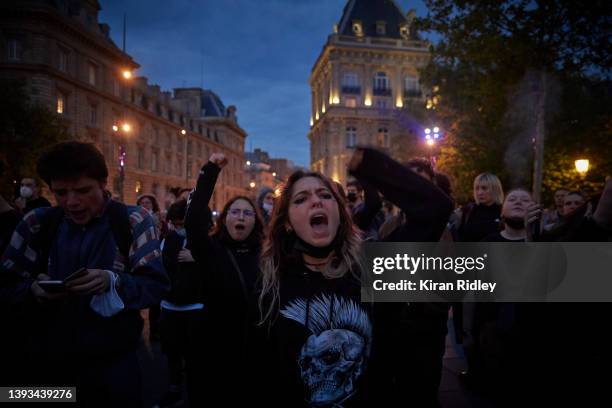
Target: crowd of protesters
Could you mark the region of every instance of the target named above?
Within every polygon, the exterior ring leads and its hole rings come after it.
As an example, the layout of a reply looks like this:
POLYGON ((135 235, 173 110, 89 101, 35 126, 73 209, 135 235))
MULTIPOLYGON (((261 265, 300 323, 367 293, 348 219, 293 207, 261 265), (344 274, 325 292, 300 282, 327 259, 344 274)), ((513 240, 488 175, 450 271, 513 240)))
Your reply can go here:
POLYGON ((465 385, 476 392, 489 392, 499 405, 516 404, 525 394, 515 389, 549 392, 548 381, 579 389, 577 383, 562 370, 577 370, 596 381, 591 364, 603 355, 603 342, 588 348, 593 330, 585 322, 602 326, 603 307, 542 307, 533 304, 361 303, 361 277, 364 270, 363 242, 439 242, 610 241, 612 221, 612 180, 608 180, 601 196, 590 200, 579 192, 560 189, 554 193, 554 206, 544 211, 525 188, 514 187, 505 191, 495 174, 483 173, 474 178, 474 202, 459 207, 453 200, 450 178, 435 172, 429 160, 416 158, 401 164, 379 150, 357 147, 347 169, 352 178, 346 188, 318 173, 299 171, 291 175, 277 196, 272 189, 262 189, 255 200, 243 195, 230 198, 216 219, 209 205, 218 177, 228 161, 223 154, 214 153, 202 168, 194 190, 183 189, 164 214, 154 195, 141 195, 133 207, 113 200, 106 188, 108 172, 103 156, 92 144, 66 141, 50 148, 38 161, 37 172, 57 200, 56 208, 42 197, 38 178, 24 178, 16 201, 0 197, 0 304, 4 328, 6 363, 0 385, 76 385, 82 406, 142 406, 141 381, 136 351, 143 340, 143 316, 151 325, 145 341, 159 339, 168 364, 168 391, 159 402, 161 407, 177 406, 186 395, 192 408, 216 404, 280 407, 353 407, 394 406, 437 407, 450 309, 454 320, 455 338, 464 346, 469 368, 461 376, 465 385), (566 334, 570 351, 545 341, 566 334), (565 368, 555 358, 555 353, 570 354, 565 368), (567 335, 578 321, 581 335, 567 335))

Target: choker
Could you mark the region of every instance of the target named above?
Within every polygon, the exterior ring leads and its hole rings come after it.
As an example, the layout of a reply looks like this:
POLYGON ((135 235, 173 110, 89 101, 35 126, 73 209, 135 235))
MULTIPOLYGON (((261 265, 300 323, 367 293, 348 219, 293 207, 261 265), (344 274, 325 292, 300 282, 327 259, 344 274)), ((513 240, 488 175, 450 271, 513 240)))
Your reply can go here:
MULTIPOLYGON (((335 242, 330 243, 328 246, 322 247, 316 247, 311 245, 304 241, 300 238, 296 236, 296 240, 294 245, 294 249, 298 252, 308 255, 315 258, 327 258, 331 252, 335 250, 335 242)), ((311 264, 312 266, 316 266, 318 264, 311 264)))

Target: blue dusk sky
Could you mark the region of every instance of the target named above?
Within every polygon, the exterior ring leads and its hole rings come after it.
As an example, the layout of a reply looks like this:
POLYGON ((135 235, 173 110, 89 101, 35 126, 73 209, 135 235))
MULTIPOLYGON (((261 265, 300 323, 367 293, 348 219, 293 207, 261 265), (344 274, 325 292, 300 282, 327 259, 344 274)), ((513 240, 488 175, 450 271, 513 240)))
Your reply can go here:
MULTIPOLYGON (((117 46, 122 47, 123 14, 127 15, 127 51, 141 66, 136 75, 148 77, 150 84, 159 84, 163 90, 184 87, 202 86, 217 93, 226 105, 236 105, 240 125, 248 133, 246 151, 258 147, 269 152, 272 157, 285 157, 302 166, 309 166, 309 143, 307 138, 310 114, 310 90, 307 82, 310 72, 335 23, 339 22, 346 0, 99 0, 102 9, 98 21, 111 25, 111 35, 117 46)), ((427 10, 421 0, 396 0, 404 13, 415 7, 418 16, 424 16, 427 10)))

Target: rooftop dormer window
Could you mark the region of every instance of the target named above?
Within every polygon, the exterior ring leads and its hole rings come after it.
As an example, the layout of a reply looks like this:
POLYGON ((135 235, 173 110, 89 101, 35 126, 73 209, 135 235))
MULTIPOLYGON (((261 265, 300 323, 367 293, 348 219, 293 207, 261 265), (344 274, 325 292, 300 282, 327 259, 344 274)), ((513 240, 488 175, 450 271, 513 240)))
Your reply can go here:
POLYGON ((376 30, 377 34, 381 36, 385 36, 386 34, 386 22, 384 21, 377 21, 376 24, 376 30))
POLYGON ((355 35, 360 37, 364 35, 363 30, 362 22, 359 20, 355 20, 354 22, 353 20, 352 26, 353 32, 355 35))
POLYGON ((409 31, 409 25, 405 23, 401 24, 399 29, 401 37, 405 39, 409 39, 410 34, 409 31))

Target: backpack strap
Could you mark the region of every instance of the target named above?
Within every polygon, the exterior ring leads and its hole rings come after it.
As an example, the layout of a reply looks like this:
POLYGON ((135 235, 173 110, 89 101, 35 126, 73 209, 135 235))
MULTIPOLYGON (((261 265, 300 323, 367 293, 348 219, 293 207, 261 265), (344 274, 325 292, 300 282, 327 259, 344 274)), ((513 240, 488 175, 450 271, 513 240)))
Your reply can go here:
POLYGON ((48 265, 50 250, 58 229, 64 217, 64 210, 60 207, 50 207, 45 213, 43 217, 39 220, 40 228, 38 232, 33 235, 31 243, 32 248, 37 251, 37 267, 36 276, 41 273, 48 274, 48 265))
POLYGON ((115 241, 120 252, 129 263, 129 252, 133 239, 130 222, 129 219, 128 208, 125 204, 111 200, 108 206, 107 211, 110 227, 115 241))

